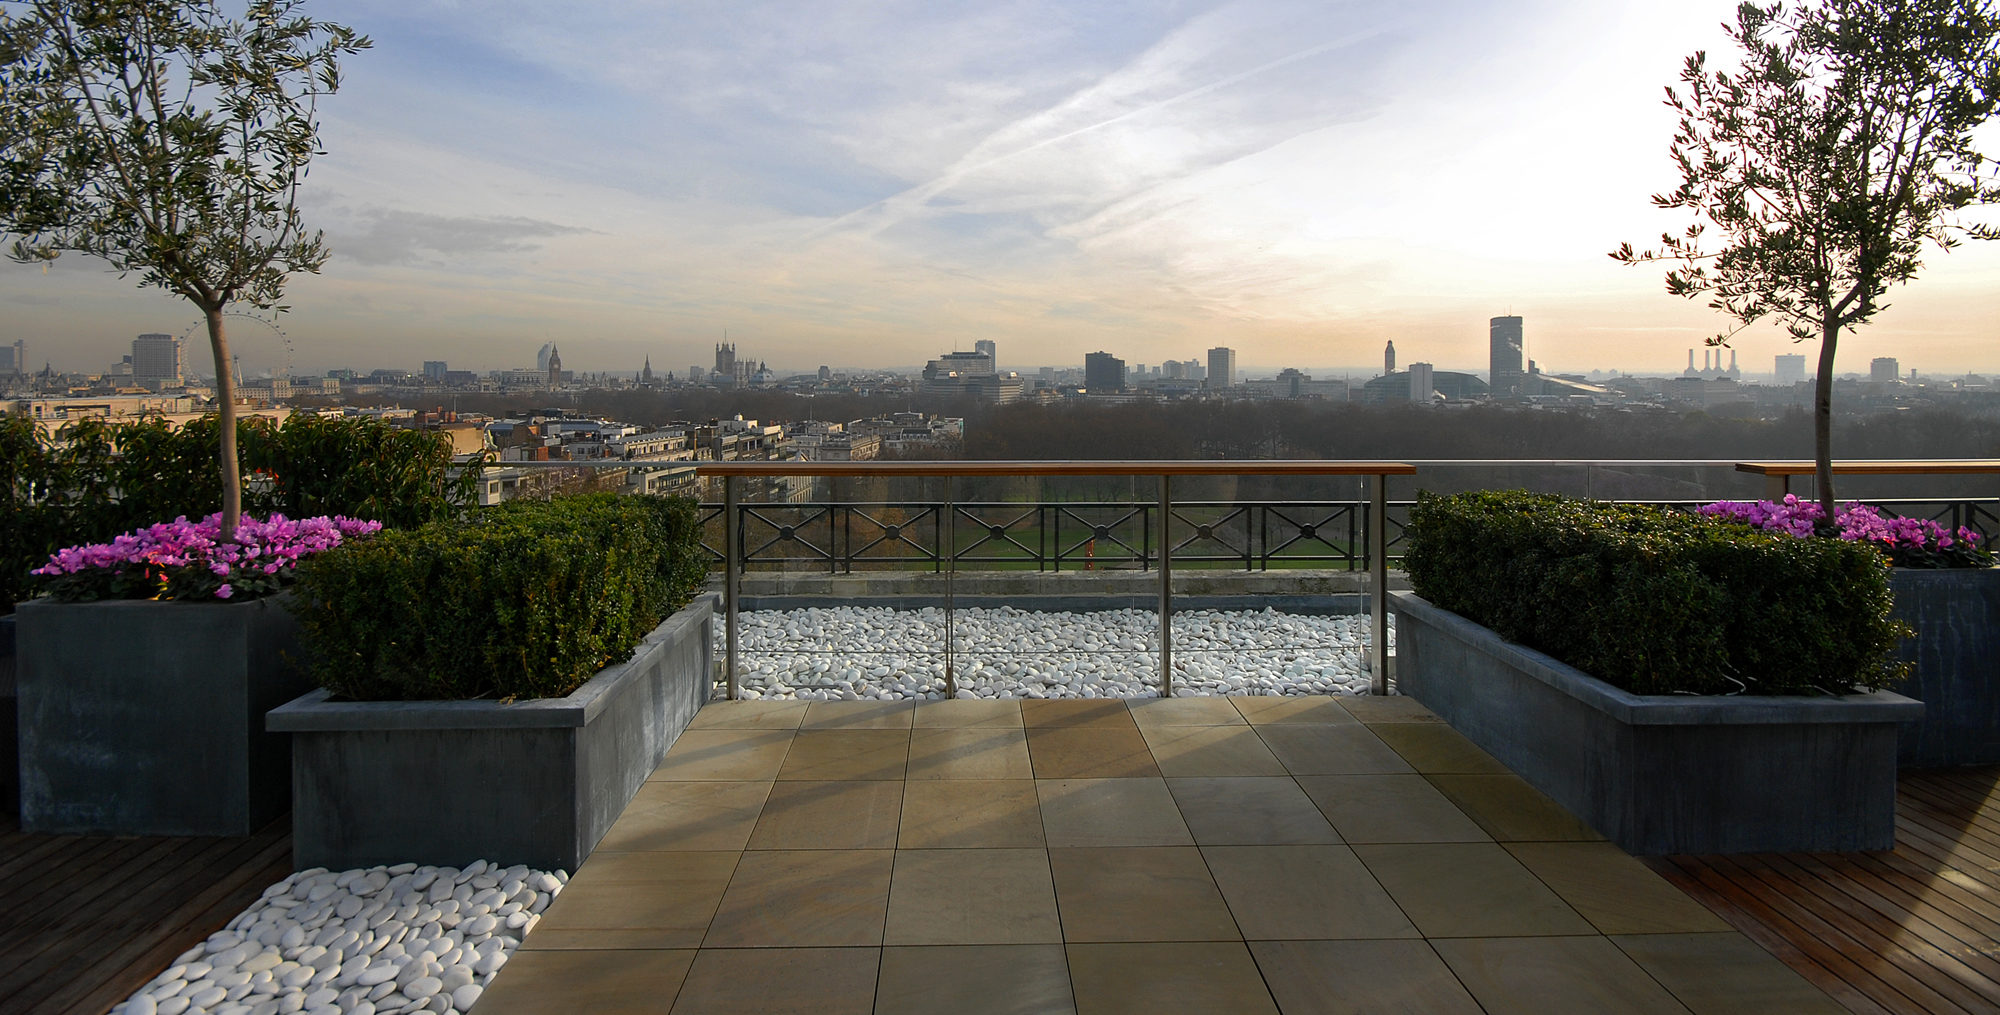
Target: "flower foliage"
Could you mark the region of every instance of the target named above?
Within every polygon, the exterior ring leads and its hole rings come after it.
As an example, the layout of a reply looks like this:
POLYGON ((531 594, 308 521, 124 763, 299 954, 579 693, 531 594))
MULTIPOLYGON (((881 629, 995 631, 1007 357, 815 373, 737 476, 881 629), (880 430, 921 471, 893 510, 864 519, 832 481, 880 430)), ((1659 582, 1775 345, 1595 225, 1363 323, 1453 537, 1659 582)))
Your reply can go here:
POLYGON ((230 540, 220 538, 222 515, 217 513, 192 523, 185 516, 133 530, 104 543, 68 547, 52 555, 46 565, 32 572, 52 599, 74 602, 116 599, 197 600, 255 598, 274 594, 290 584, 300 559, 381 530, 381 523, 337 516, 292 520, 276 513, 261 521, 245 515, 230 540))
MULTIPOLYGON (((1859 503, 1849 503, 1838 508, 1835 521, 1840 539, 1871 543, 1883 552, 1894 566, 1916 568, 1991 567, 1994 563, 1993 553, 1979 545, 1980 535, 1963 526, 1954 531, 1932 520, 1883 516, 1877 508, 1859 503)), ((1720 501, 1697 509, 1702 515, 1742 523, 1766 531, 1786 533, 1801 538, 1812 536, 1825 513, 1821 505, 1787 494, 1782 502, 1762 501, 1748 502, 1720 501)))

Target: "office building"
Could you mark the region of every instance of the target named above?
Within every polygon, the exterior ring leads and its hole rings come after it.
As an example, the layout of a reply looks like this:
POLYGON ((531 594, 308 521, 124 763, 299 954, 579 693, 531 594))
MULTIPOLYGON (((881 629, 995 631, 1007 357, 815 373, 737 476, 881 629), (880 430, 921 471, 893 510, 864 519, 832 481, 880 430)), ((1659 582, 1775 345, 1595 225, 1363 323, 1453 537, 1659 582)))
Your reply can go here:
POLYGON ((28 373, 24 341, 18 340, 9 345, 0 345, 0 376, 28 373))
POLYGON ((1900 368, 1898 359, 1891 357, 1882 357, 1871 360, 1870 380, 1874 382, 1894 382, 1900 379, 1900 368))
POLYGON ((991 340, 977 340, 974 344, 974 351, 985 356, 989 366, 989 372, 997 372, 997 348, 995 342, 991 340))
POLYGON ((1515 315, 1490 318, 1490 354, 1489 387, 1494 397, 1505 397, 1518 393, 1523 376, 1523 318, 1515 315))
POLYGON ((1085 390, 1091 394, 1106 394, 1122 391, 1126 386, 1125 374, 1126 364, 1122 359, 1102 351, 1085 354, 1085 390))
POLYGON ((1228 388, 1236 384, 1237 370, 1236 351, 1228 347, 1215 347, 1208 350, 1207 386, 1212 389, 1228 388))
POLYGON ((1774 366, 1774 374, 1775 384, 1779 386, 1793 386, 1803 382, 1806 378, 1806 356, 1799 354, 1780 354, 1775 357, 1774 366))
POLYGON ((447 361, 423 361, 423 375, 428 382, 435 383, 442 383, 448 370, 447 361))
POLYGON ((182 344, 178 337, 166 334, 141 334, 132 343, 132 372, 135 383, 156 389, 183 385, 185 378, 185 365, 182 344))
MULTIPOLYGON (((1423 405, 1431 405, 1435 382, 1433 365, 1425 362, 1414 362, 1408 368, 1409 384, 1409 400, 1413 403, 1423 405)), ((1393 362, 1393 347, 1389 354, 1393 362)))

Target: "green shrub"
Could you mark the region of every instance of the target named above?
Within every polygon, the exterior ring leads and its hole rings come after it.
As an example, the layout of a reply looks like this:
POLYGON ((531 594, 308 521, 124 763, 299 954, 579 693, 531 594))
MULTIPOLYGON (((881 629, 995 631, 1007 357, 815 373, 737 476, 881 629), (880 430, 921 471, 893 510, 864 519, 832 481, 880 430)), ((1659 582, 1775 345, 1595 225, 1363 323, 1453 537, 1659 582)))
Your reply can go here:
POLYGON ((1421 493, 1410 517, 1405 565, 1416 593, 1433 603, 1624 689, 1641 694, 1777 694, 1844 693, 1894 682, 1906 671, 1892 657, 1907 629, 1891 618, 1887 562, 1868 544, 1821 538, 1800 539, 1684 513, 1519 492, 1477 492, 1444 497, 1421 493))
POLYGON ((592 494, 546 501, 517 501, 481 511, 469 519, 437 522, 413 530, 391 531, 311 558, 301 565, 296 595, 316 681, 340 697, 364 700, 410 700, 559 697, 572 692, 600 668, 625 658, 647 633, 689 600, 706 579, 706 561, 698 542, 697 505, 690 499, 592 494))
MULTIPOLYGON (((0 614, 31 593, 26 573, 63 547, 106 541, 121 533, 183 516, 198 520, 220 510, 219 419, 210 415, 173 428, 160 418, 115 423, 87 418, 66 424, 55 441, 45 439, 35 422, 18 417, 0 421, 0 481, 5 481, 9 524, 0 537, 0 614)), ((449 439, 440 433, 407 429, 365 418, 332 419, 297 413, 281 423, 262 417, 238 421, 239 458, 244 477, 243 512, 260 519, 276 512, 295 519, 324 515, 344 515, 402 528, 451 517, 477 502, 479 465, 454 470, 449 439)))

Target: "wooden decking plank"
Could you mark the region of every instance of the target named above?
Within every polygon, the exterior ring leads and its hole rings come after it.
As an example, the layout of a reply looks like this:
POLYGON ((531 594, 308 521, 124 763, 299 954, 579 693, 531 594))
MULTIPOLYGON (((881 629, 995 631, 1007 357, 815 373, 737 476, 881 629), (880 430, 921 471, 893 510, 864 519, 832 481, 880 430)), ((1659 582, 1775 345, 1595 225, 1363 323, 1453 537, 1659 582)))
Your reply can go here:
POLYGON ((1994 942, 2000 942, 2000 919, 1990 901, 1967 892, 1960 884, 1948 879, 1928 876, 1872 857, 1842 858, 1849 876, 1871 884, 1893 902, 1911 907, 1914 912, 1927 905, 1961 928, 1952 930, 1954 936, 1990 955, 2000 955, 1994 942))
POLYGON ((49 996, 45 1004, 52 1012, 100 1013, 131 995, 159 974, 177 955, 201 942, 258 899, 265 887, 291 873, 291 843, 288 835, 260 850, 250 864, 238 868, 229 877, 192 897, 174 911, 154 923, 148 934, 120 942, 118 946, 97 958, 86 976, 70 978, 68 985, 49 996))
MULTIPOLYGON (((1980 935, 1925 904, 1900 905, 1882 896, 1869 881, 1818 862, 1814 855, 1768 857, 1768 865, 1789 877, 1818 898, 1842 911, 1868 930, 1907 952, 1911 960, 1903 965, 1919 976, 1925 967, 1938 971, 1971 993, 1960 1002, 1977 1005, 2000 999, 2000 960, 1979 950, 1980 935)), ((1937 980, 1925 977, 1935 987, 1937 980)))
MULTIPOLYGON (((65 905, 54 919, 0 936, 0 953, 19 964, 0 973, 0 1010, 33 1012, 74 1010, 88 998, 124 987, 123 993, 95 1008, 94 1015, 147 982, 181 952, 227 922, 238 910, 261 894, 270 871, 283 867, 271 880, 283 877, 291 862, 288 816, 247 838, 202 837, 140 839, 116 849, 125 861, 107 869, 103 862, 115 849, 106 841, 80 843, 94 857, 71 869, 71 890, 87 898, 84 908, 65 905), (144 969, 133 960, 147 955, 144 969)), ((0 895, 0 906, 12 906, 15 900, 0 895)))
POLYGON ((1947 836, 1926 826, 1914 816, 1899 816, 1898 853, 1908 853, 1911 857, 1935 865, 1941 870, 1956 871, 1973 881, 2000 890, 2000 872, 1984 866, 1983 857, 1974 851, 1964 850, 1947 836))
MULTIPOLYGON (((1849 971, 1856 979, 1869 978, 1864 970, 1859 970, 1789 922, 1766 912, 1757 912, 1742 902, 1742 893, 1693 857, 1649 857, 1648 865, 1738 931, 1762 947, 1851 1012, 1861 1015, 1897 1015, 1908 1008, 1886 1008, 1866 991, 1842 974, 1849 971)), ((1880 986, 1883 991, 1893 991, 1885 985, 1880 986)))
POLYGON ((1982 853, 2000 858, 2000 822, 1982 816, 1976 811, 1968 812, 1966 805, 1922 788, 1914 787, 1899 792, 1899 802, 1907 802, 1926 817, 1936 828, 1952 828, 1960 839, 1977 843, 1982 853))
MULTIPOLYGON (((1709 864, 1729 875, 1734 883, 1821 940, 1925 1011, 1943 1013, 1969 1013, 1966 1008, 1906 969, 1903 964, 1909 957, 1905 950, 1858 925, 1832 907, 1811 906, 1785 887, 1791 882, 1753 858, 1737 856, 1708 859, 1709 864)), ((1969 1011, 1983 1011, 1987 1006, 1980 1002, 1969 1011)))
POLYGON ((1721 896, 1729 905, 1776 932, 1811 960, 1810 968, 1793 967, 1831 994, 1860 994, 1880 1008, 1895 1015, 1928 1015, 1930 1010, 1908 997, 1898 985, 1883 977, 1881 967, 1857 962, 1847 950, 1835 946, 1839 936, 1809 914, 1772 904, 1758 887, 1736 867, 1719 865, 1719 856, 1674 857, 1701 885, 1721 896), (1845 987, 1838 992, 1829 988, 1817 970, 1845 987))

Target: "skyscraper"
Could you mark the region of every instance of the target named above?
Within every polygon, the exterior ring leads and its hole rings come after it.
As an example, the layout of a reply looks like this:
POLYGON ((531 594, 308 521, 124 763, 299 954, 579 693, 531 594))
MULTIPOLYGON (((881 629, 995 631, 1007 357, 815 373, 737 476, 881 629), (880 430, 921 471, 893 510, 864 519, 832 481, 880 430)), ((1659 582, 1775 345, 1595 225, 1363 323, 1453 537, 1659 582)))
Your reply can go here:
POLYGON ((1775 357, 1774 368, 1775 383, 1780 386, 1796 385, 1805 381, 1806 357, 1800 354, 1780 354, 1775 357))
POLYGON ((447 370, 447 361, 423 361, 423 375, 428 382, 441 383, 447 370))
POLYGON ((995 342, 991 340, 977 340, 974 344, 974 351, 985 355, 988 362, 989 372, 997 372, 997 355, 995 342))
POLYGON ((177 336, 166 334, 141 334, 132 343, 132 364, 134 381, 140 384, 155 387, 177 386, 184 383, 185 367, 181 342, 177 336))
POLYGON ((24 340, 17 340, 9 346, 0 346, 0 375, 18 374, 27 372, 24 340))
POLYGON ((1385 354, 1385 374, 1393 374, 1396 369, 1396 355, 1392 339, 1386 343, 1385 354))
POLYGON ((1900 376, 1900 368, 1898 359, 1891 357, 1874 358, 1871 362, 1870 380, 1877 382, 1896 382, 1900 376))
POLYGON ((1503 316, 1490 319, 1490 363, 1489 384, 1494 397, 1504 397, 1518 393, 1523 373, 1523 318, 1516 316, 1503 316))
POLYGON ((1215 347, 1208 350, 1207 388, 1216 389, 1232 387, 1236 376, 1236 351, 1228 347, 1215 347))
POLYGON ((1122 391, 1125 386, 1125 361, 1106 352, 1099 351, 1085 354, 1085 389, 1088 394, 1104 394, 1122 391))

